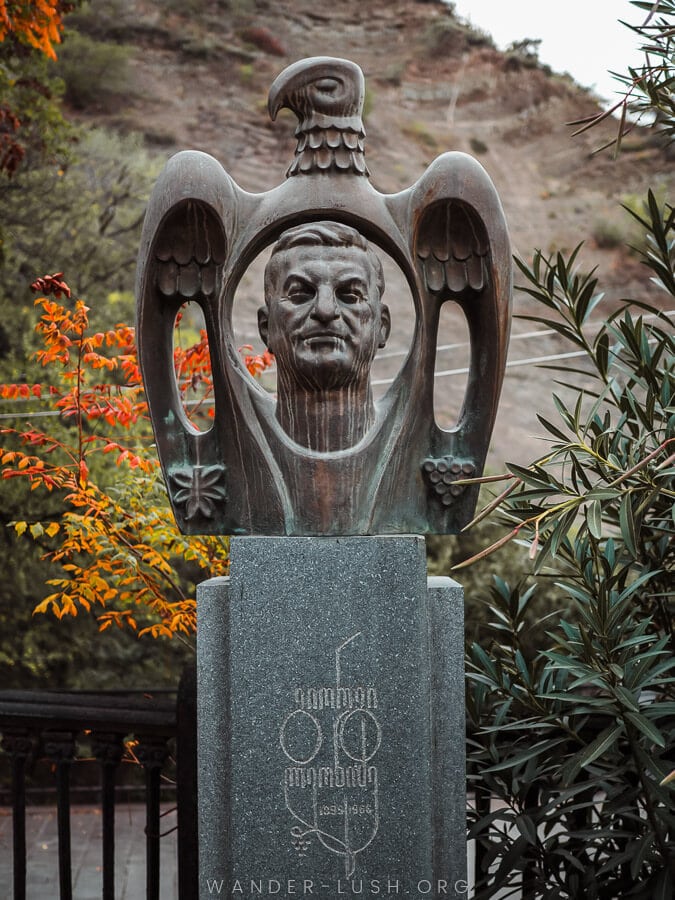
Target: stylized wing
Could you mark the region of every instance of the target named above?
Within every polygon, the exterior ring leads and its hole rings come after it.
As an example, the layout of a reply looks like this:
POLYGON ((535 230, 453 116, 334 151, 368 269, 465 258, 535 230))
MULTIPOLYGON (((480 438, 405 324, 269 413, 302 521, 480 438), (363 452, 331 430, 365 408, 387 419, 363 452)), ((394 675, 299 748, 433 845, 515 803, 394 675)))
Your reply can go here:
POLYGON ((440 302, 446 299, 462 300, 480 294, 490 282, 488 238, 482 222, 468 207, 459 201, 450 199, 437 202, 426 209, 417 233, 416 253, 422 273, 426 290, 440 302))
MULTIPOLYGON (((410 211, 412 225, 411 254, 417 271, 423 310, 423 330, 424 402, 428 410, 433 410, 433 373, 441 305, 448 300, 458 303, 466 315, 471 343, 470 367, 464 399, 456 429, 446 431, 432 424, 428 459, 423 461, 423 474, 433 498, 443 506, 458 504, 463 491, 454 481, 482 471, 496 414, 505 369, 510 323, 511 287, 511 252, 504 214, 495 188, 482 166, 473 158, 461 153, 446 153, 433 163, 414 187, 410 211)), ((472 504, 464 497, 468 509, 472 504)))
POLYGON ((174 370, 174 330, 176 314, 187 300, 197 302, 203 310, 210 347, 216 347, 220 334, 217 306, 236 207, 236 187, 217 161, 204 153, 184 152, 171 159, 159 179, 150 198, 142 236, 137 275, 138 322, 137 327, 138 350, 160 459, 178 524, 182 531, 200 533, 222 530, 223 504, 227 491, 223 460, 217 429, 201 432, 187 419, 180 397, 174 370))
POLYGON ((220 278, 226 255, 226 240, 222 225, 212 211, 196 199, 184 201, 174 208, 159 229, 153 251, 154 282, 162 295, 168 298, 178 298, 181 303, 193 299, 208 303, 216 296, 220 288, 220 278))

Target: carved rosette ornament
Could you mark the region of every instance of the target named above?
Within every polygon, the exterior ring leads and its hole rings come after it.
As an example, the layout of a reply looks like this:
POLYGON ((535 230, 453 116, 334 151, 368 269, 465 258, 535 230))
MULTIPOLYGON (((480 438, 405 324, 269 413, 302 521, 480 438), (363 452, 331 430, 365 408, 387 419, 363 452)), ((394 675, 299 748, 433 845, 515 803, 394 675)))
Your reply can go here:
POLYGON ((176 505, 183 508, 185 520, 197 519, 206 520, 214 517, 218 505, 227 499, 224 484, 225 471, 223 466, 217 465, 205 467, 197 465, 173 471, 169 476, 169 483, 174 488, 173 499, 176 505))
POLYGON ((412 187, 397 194, 383 195, 372 186, 365 158, 362 108, 365 89, 362 71, 351 61, 322 57, 298 61, 282 72, 271 86, 268 105, 272 120, 285 107, 297 115, 296 150, 283 183, 261 195, 242 191, 214 158, 196 151, 180 152, 169 161, 150 198, 140 250, 137 281, 139 353, 160 457, 178 526, 187 533, 318 535, 457 532, 470 520, 477 501, 478 485, 464 483, 483 469, 504 374, 510 321, 511 254, 503 210, 491 180, 478 162, 463 152, 441 154, 412 187), (199 432, 184 414, 173 370, 173 331, 176 314, 189 299, 203 310, 213 369, 215 416, 211 429, 199 432), (433 385, 440 309, 444 302, 457 303, 466 317, 471 343, 469 374, 460 418, 452 430, 441 429, 434 418, 433 385), (238 284, 254 257, 272 245, 259 316, 260 335, 278 359, 277 397, 269 394, 246 373, 235 342, 231 320, 238 284), (407 359, 381 402, 373 401, 369 371, 376 351, 386 343, 390 325, 382 269, 373 249, 386 253, 399 265, 410 287, 416 320, 407 359))

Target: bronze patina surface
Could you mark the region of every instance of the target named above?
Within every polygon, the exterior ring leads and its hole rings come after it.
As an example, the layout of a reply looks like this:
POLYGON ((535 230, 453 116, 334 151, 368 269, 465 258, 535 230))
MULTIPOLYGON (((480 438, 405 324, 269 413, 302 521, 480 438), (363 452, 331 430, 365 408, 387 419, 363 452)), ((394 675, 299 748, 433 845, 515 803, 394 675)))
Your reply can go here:
POLYGON ((456 532, 471 518, 478 488, 460 483, 483 470, 505 368, 511 304, 511 256, 504 214, 493 184, 480 164, 468 155, 451 151, 438 157, 411 188, 396 194, 382 195, 370 183, 364 152, 365 133, 361 118, 365 80, 352 61, 322 57, 303 60, 285 69, 270 87, 269 110, 273 120, 283 106, 298 115, 297 148, 285 181, 271 191, 253 195, 240 189, 216 160, 202 152, 186 151, 171 158, 151 195, 142 238, 137 277, 139 354, 162 467, 178 526, 189 533, 320 535, 456 532), (176 314, 187 299, 198 303, 204 314, 213 368, 215 413, 214 426, 202 433, 187 421, 173 371, 173 333, 176 314), (247 374, 233 339, 232 312, 237 287, 250 262, 269 244, 274 248, 265 272, 265 296, 259 312, 260 334, 278 360, 278 397, 272 397, 247 374), (445 301, 457 302, 466 316, 471 342, 470 370, 462 409, 455 429, 441 430, 433 415, 433 380, 440 308, 445 301), (404 272, 413 298, 416 320, 408 358, 380 403, 373 402, 369 370, 377 349, 385 345, 391 324, 376 247, 390 255, 404 272))

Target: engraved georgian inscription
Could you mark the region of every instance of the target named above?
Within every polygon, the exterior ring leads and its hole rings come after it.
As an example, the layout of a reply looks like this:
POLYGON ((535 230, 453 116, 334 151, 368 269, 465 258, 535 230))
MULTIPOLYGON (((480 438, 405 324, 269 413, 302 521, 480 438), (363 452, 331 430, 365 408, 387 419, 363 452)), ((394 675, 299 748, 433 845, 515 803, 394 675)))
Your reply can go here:
POLYGON ((321 851, 342 858, 345 877, 350 878, 356 870, 358 858, 375 840, 379 826, 380 785, 377 757, 382 738, 381 718, 377 688, 371 684, 355 684, 350 677, 348 659, 353 652, 365 652, 366 640, 362 632, 357 632, 339 643, 334 649, 332 670, 324 684, 297 685, 290 693, 291 711, 286 714, 280 726, 279 742, 284 755, 283 794, 285 807, 291 818, 290 843, 300 858, 306 857, 314 843, 321 851))
POLYGON ((201 900, 214 896, 252 898, 404 897, 414 900, 466 897, 466 778, 464 770, 463 628, 451 618, 462 602, 437 585, 427 588, 423 539, 413 536, 368 538, 351 536, 321 539, 236 537, 231 541, 231 576, 201 584, 198 599, 199 779, 201 900))

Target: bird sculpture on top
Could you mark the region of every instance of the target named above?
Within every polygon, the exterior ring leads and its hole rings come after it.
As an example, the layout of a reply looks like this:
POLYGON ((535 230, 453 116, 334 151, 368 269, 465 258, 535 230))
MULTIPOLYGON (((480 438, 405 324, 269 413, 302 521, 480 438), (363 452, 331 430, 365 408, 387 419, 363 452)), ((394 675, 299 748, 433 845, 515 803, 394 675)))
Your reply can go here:
POLYGON ((309 68, 304 59, 287 68, 274 83, 269 93, 268 109, 273 122, 282 108, 289 108, 299 118, 295 134, 298 140, 294 159, 287 172, 287 177, 316 172, 349 172, 356 175, 369 176, 364 152, 365 131, 361 116, 365 94, 365 82, 361 69, 351 61, 327 58, 315 60, 309 68))
POLYGON ((454 151, 439 156, 411 188, 396 194, 381 194, 372 186, 365 158, 362 110, 366 84, 359 66, 347 60, 320 57, 298 61, 283 71, 271 85, 268 108, 273 121, 284 106, 297 115, 297 146, 285 180, 272 190, 255 195, 240 189, 215 158, 190 150, 171 158, 151 195, 142 238, 137 279, 139 352, 159 454, 177 522, 187 533, 328 535, 459 531, 472 515, 479 487, 470 480, 482 472, 504 373, 510 320, 511 270, 508 235, 500 201, 486 172, 474 158, 454 151), (215 406, 214 426, 201 432, 185 416, 173 369, 173 333, 176 316, 186 301, 196 302, 203 310, 212 363, 215 406), (277 357, 277 396, 269 394, 245 371, 233 339, 232 314, 238 284, 253 259, 270 244, 273 250, 265 272, 265 295, 258 314, 261 338, 277 357), (449 430, 440 428, 434 418, 433 383, 440 311, 444 302, 456 302, 466 317, 471 343, 469 375, 457 425, 449 430), (374 355, 388 340, 391 322, 378 250, 388 254, 400 267, 410 288, 416 319, 406 361, 379 404, 374 401, 370 373, 374 355))

